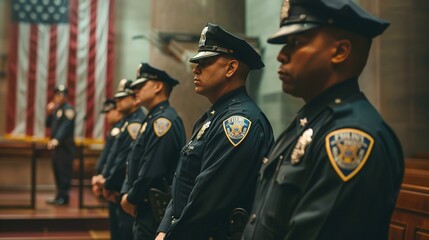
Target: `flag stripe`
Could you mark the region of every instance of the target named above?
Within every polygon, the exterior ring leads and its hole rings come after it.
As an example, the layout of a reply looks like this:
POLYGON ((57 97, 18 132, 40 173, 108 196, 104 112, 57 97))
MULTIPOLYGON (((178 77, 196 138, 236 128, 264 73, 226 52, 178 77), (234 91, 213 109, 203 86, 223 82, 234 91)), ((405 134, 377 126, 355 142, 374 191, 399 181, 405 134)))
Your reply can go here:
POLYGON ((91 0, 90 5, 90 12, 89 45, 87 59, 88 63, 87 76, 87 99, 86 114, 87 118, 86 120, 85 137, 92 136, 92 132, 94 127, 94 105, 95 91, 94 87, 95 83, 95 73, 96 47, 97 39, 96 32, 97 28, 96 24, 97 14, 97 0, 91 0))
POLYGON ((51 35, 51 27, 47 25, 37 25, 38 33, 38 37, 37 44, 38 48, 37 61, 36 60, 37 65, 36 80, 34 98, 34 121, 30 124, 34 127, 34 131, 33 135, 36 137, 45 137, 45 128, 43 123, 45 118, 46 94, 47 83, 49 72, 50 59, 49 58, 50 45, 53 45, 50 41, 51 35))
POLYGON ((10 133, 15 129, 17 107, 16 106, 17 103, 15 98, 17 90, 17 80, 18 56, 17 52, 18 48, 18 24, 12 23, 10 28, 11 28, 9 51, 9 63, 8 74, 9 78, 8 87, 8 95, 7 113, 6 132, 10 133))
MULTIPOLYGON (((107 51, 107 66, 106 71, 107 77, 105 90, 106 98, 111 98, 113 95, 113 79, 114 71, 113 73, 114 67, 114 30, 115 26, 114 25, 115 7, 114 0, 110 0, 109 3, 108 24, 107 51)), ((103 136, 105 136, 109 129, 108 128, 107 120, 105 120, 104 125, 104 132, 103 136)))
POLYGON ((31 24, 30 29, 30 37, 29 42, 30 40, 29 62, 30 60, 29 67, 28 81, 27 86, 28 86, 27 97, 27 106, 26 129, 26 135, 32 136, 34 132, 34 126, 33 124, 34 120, 34 116, 35 108, 34 110, 35 95, 35 91, 37 80, 37 65, 38 43, 38 38, 39 34, 37 25, 31 24))
POLYGON ((108 25, 106 24, 108 21, 109 5, 109 1, 98 1, 98 8, 96 24, 97 26, 96 32, 97 44, 97 50, 95 70, 95 84, 94 115, 94 119, 95 123, 92 135, 98 137, 103 137, 104 116, 99 113, 101 109, 103 100, 106 98, 105 89, 98 87, 104 85, 106 80, 107 74, 106 70, 107 68, 107 51, 108 25))
POLYGON ((21 24, 18 31, 20 37, 18 41, 18 56, 19 62, 16 63, 20 65, 17 70, 17 77, 16 82, 17 86, 16 97, 16 109, 19 111, 16 111, 16 125, 13 131, 13 135, 21 136, 25 135, 26 124, 27 94, 27 82, 29 59, 28 59, 30 32, 30 24, 21 24))
POLYGON ((77 0, 69 0, 69 38, 70 36, 69 43, 69 51, 67 80, 68 94, 68 99, 71 104, 75 105, 75 95, 76 89, 75 91, 76 86, 75 86, 77 75, 77 68, 78 62, 77 58, 78 40, 78 26, 79 10, 78 12, 79 6, 77 0))

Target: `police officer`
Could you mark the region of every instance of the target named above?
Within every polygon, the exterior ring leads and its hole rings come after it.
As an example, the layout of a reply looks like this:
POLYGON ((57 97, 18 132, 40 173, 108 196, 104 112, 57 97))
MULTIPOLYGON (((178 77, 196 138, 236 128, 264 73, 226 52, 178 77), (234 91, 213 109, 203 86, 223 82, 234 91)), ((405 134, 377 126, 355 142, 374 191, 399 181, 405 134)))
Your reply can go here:
POLYGON ((123 117, 122 113, 116 109, 116 101, 113 99, 106 99, 103 104, 102 110, 100 112, 101 114, 105 114, 107 124, 111 126, 110 130, 106 137, 104 148, 99 158, 98 158, 95 170, 95 175, 93 176, 91 181, 93 194, 98 197, 102 197, 102 186, 100 180, 104 179, 101 174, 113 145, 115 138, 120 132, 120 126, 121 122, 120 121, 123 117))
POLYGON ((51 130, 51 138, 47 144, 47 148, 52 151, 52 163, 57 193, 55 198, 49 199, 47 200, 47 204, 64 205, 69 203, 69 193, 73 169, 72 163, 75 155, 76 149, 74 138, 75 117, 76 113, 74 107, 67 103, 67 99, 68 89, 63 85, 58 85, 54 91, 54 97, 52 101, 47 104, 47 111, 48 115, 46 121, 46 126, 51 130))
POLYGON ((248 95, 245 88, 245 81, 249 70, 261 69, 264 65, 259 54, 245 41, 227 32, 217 25, 209 23, 203 30, 200 38, 198 53, 189 60, 197 65, 193 68, 195 92, 206 97, 213 105, 196 123, 190 140, 181 151, 179 164, 174 177, 172 189, 172 199, 161 222, 157 239, 179 240, 192 239, 224 239, 235 236, 240 235, 244 227, 246 215, 252 206, 258 171, 264 159, 267 155, 273 143, 272 129, 265 115, 248 95), (237 224, 228 225, 232 222, 237 224))
POLYGON ((131 88, 136 89, 136 96, 141 105, 149 111, 143 123, 136 141, 134 142, 133 147, 128 159, 128 174, 123 189, 125 194, 121 202, 123 209, 131 215, 136 215, 134 226, 134 239, 154 239, 159 222, 161 217, 158 212, 163 212, 162 206, 158 206, 152 201, 163 200, 153 198, 163 193, 168 197, 165 203, 169 203, 169 190, 179 158, 180 151, 185 144, 186 137, 184 127, 181 119, 173 108, 169 104, 168 100, 173 87, 179 83, 177 80, 169 76, 166 72, 155 68, 146 63, 139 64, 137 75, 137 80, 132 83, 131 88))
POLYGON ((358 78, 366 63, 372 39, 382 33, 388 27, 388 23, 370 14, 351 0, 321 0, 309 1, 301 0, 289 1, 285 0, 282 7, 280 30, 268 39, 269 43, 284 45, 277 58, 281 65, 278 71, 284 92, 303 99, 306 104, 298 113, 291 124, 279 138, 261 171, 254 208, 242 239, 287 240, 303 239, 307 240, 342 239, 356 240, 369 239, 379 240, 388 238, 390 219, 400 187, 404 169, 403 154, 400 144, 394 133, 359 89, 358 78))
POLYGON ((120 205, 120 191, 125 178, 126 170, 126 162, 127 156, 131 149, 131 144, 135 139, 141 127, 141 123, 144 118, 144 114, 135 97, 135 93, 131 88, 132 80, 124 79, 119 81, 118 90, 114 95, 117 109, 125 116, 121 121, 120 133, 116 137, 102 173, 104 179, 101 181, 103 185, 103 196, 113 205, 108 208, 113 210, 109 212, 111 221, 110 222, 118 221, 118 226, 111 226, 111 233, 112 239, 133 239, 132 228, 133 218, 123 211, 120 205), (117 233, 113 231, 117 229, 117 233))

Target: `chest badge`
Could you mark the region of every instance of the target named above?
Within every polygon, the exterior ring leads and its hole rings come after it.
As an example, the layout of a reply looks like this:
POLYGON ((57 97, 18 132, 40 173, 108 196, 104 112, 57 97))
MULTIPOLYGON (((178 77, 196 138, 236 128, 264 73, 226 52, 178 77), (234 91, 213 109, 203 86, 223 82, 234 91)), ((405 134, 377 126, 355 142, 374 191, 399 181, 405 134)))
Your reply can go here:
POLYGON ((199 140, 201 138, 207 128, 208 129, 210 127, 211 121, 206 122, 203 126, 202 126, 197 134, 196 139, 199 140))
POLYGON ((335 171, 340 177, 345 182, 354 177, 362 168, 366 162, 371 152, 375 140, 367 133, 357 129, 346 128, 333 131, 326 136, 325 141, 326 150, 330 161, 335 171))
POLYGON ((63 110, 61 109, 59 109, 56 113, 57 118, 61 118, 63 114, 63 110))
POLYGON ((234 147, 237 146, 244 140, 248 133, 251 126, 251 121, 248 119, 242 116, 232 116, 224 121, 223 123, 224 131, 228 139, 234 147))
POLYGON ((140 134, 143 134, 145 131, 147 126, 147 122, 144 122, 140 130, 140 134))
POLYGON ((291 157, 291 164, 294 165, 298 164, 301 160, 302 156, 305 154, 305 150, 308 145, 312 142, 313 131, 310 127, 309 129, 305 130, 301 136, 299 138, 292 152, 291 157))
POLYGON ((115 137, 121 132, 120 128, 114 127, 116 128, 112 128, 110 132, 110 135, 114 137, 115 137))

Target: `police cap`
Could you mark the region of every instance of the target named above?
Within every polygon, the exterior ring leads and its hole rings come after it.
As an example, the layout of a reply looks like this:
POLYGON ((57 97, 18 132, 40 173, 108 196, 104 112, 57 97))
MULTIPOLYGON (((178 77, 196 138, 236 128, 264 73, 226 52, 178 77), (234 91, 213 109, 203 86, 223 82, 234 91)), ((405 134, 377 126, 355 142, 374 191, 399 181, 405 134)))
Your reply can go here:
POLYGON ((118 89, 114 96, 114 98, 122 98, 128 96, 133 95, 136 93, 131 89, 131 85, 133 81, 129 79, 122 79, 119 81, 118 88, 118 89))
POLYGON ((103 106, 100 112, 101 113, 106 113, 110 111, 111 110, 116 108, 116 101, 113 99, 106 99, 103 104, 103 106))
POLYGON ((55 86, 54 93, 54 94, 58 94, 67 95, 68 93, 68 89, 64 86, 66 85, 61 84, 59 85, 56 87, 55 86))
POLYGON ((136 80, 131 84, 131 88, 135 89, 139 87, 140 85, 149 80, 154 80, 163 82, 173 87, 178 84, 179 84, 179 81, 175 79, 170 76, 164 71, 158 69, 151 66, 147 63, 142 63, 138 65, 136 80))
POLYGON ((377 17, 372 15, 351 0, 283 0, 280 17, 280 29, 268 39, 268 43, 279 44, 285 43, 288 35, 299 33, 321 26, 332 26, 336 27, 359 34, 369 39, 371 39, 383 33, 386 28, 391 24, 377 17))
POLYGON ((226 54, 231 56, 247 64, 250 69, 260 69, 265 66, 261 59, 261 56, 244 40, 226 31, 219 26, 211 23, 208 23, 202 31, 201 36, 199 42, 199 47, 198 52, 195 56, 190 59, 190 62, 197 63, 201 59, 216 56, 220 54, 226 54))

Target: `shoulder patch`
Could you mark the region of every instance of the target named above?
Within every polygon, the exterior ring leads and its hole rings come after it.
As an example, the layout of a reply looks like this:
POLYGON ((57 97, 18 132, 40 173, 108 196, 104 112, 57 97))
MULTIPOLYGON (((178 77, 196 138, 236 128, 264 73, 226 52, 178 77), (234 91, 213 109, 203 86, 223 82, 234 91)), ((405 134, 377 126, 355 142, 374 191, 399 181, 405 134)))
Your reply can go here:
POLYGON ((131 123, 127 126, 127 130, 132 139, 135 140, 139 132, 141 127, 141 123, 131 123))
POLYGON ((121 131, 120 128, 116 127, 114 128, 112 128, 110 132, 110 135, 114 137, 118 135, 121 131))
POLYGON ((71 108, 67 109, 66 109, 64 113, 67 118, 67 119, 71 120, 75 117, 75 113, 74 109, 69 109, 71 108))
POLYGON ((330 161, 334 169, 343 181, 346 182, 355 176, 362 168, 366 162, 372 150, 374 139, 367 133, 357 129, 346 128, 333 131, 326 136, 325 141, 326 150, 330 161))
POLYGON ((234 147, 238 146, 245 138, 247 135, 251 126, 251 121, 248 119, 242 116, 233 116, 223 121, 223 125, 224 131, 228 139, 234 147))
POLYGON ((155 133, 158 137, 162 137, 164 135, 168 132, 172 125, 171 121, 169 119, 161 117, 161 118, 156 119, 153 124, 154 131, 155 133))

